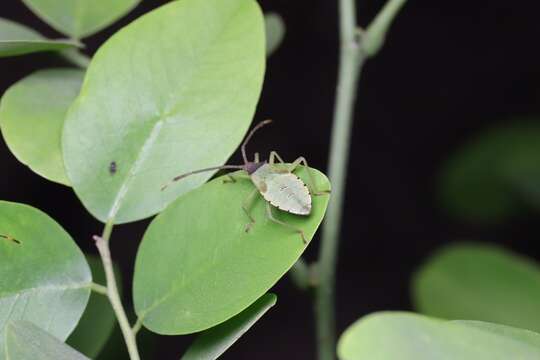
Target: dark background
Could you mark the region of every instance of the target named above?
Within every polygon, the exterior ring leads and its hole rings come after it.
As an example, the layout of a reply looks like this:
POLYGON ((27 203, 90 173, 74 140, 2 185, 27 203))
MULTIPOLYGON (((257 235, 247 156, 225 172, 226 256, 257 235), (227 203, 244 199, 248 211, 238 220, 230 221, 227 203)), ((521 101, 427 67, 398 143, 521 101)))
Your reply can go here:
MULTIPOLYGON (((457 239, 471 239, 501 244, 539 260, 537 214, 529 213, 505 225, 486 227, 464 224, 448 216, 439 206, 435 191, 439 169, 449 154, 484 129, 522 115, 538 115, 540 108, 540 49, 538 45, 540 30, 538 1, 444 1, 410 0, 395 22, 383 51, 365 66, 361 80, 352 141, 338 277, 337 312, 339 332, 361 315, 378 310, 411 309, 408 284, 411 274, 434 249, 457 239)), ((273 118, 276 123, 259 134, 253 144, 262 154, 276 149, 288 160, 304 154, 315 168, 326 170, 338 59, 337 0, 261 0, 264 9, 280 12, 287 25, 287 35, 281 48, 269 59, 265 84, 256 119, 273 118)), ((297 291, 285 277, 273 289, 279 296, 278 305, 222 358, 227 359, 314 359, 315 353, 312 307, 308 294, 297 291)), ((94 252, 90 236, 101 231, 101 225, 86 212, 70 189, 44 180, 17 162, 0 139, 0 199, 30 204, 45 211, 65 227, 85 251, 94 252)), ((67 64, 53 55, 40 54, 0 60, 0 92, 36 69, 67 64)), ((124 286, 128 289, 137 247, 148 221, 117 227, 113 242, 113 256, 120 264, 126 279, 124 286)), ((19 0, 2 0, 0 16, 24 23, 51 37, 60 36, 39 20, 19 0)), ((88 55, 120 27, 164 2, 145 0, 138 8, 118 23, 86 41, 88 55)), ((190 337, 160 338, 154 359, 176 359, 190 341, 190 337)), ((358 1, 359 22, 364 26, 383 5, 382 0, 358 1)), ((307 252, 307 259, 315 259, 319 241, 314 241, 307 252)))

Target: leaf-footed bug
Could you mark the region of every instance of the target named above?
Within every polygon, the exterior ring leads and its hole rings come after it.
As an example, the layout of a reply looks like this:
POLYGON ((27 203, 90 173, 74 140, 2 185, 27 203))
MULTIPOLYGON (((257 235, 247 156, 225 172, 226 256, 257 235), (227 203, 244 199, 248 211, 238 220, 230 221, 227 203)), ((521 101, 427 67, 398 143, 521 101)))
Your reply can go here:
POLYGON ((256 194, 260 194, 266 202, 266 215, 270 221, 293 230, 299 233, 304 243, 307 243, 303 230, 280 220, 275 218, 272 211, 272 206, 280 210, 297 215, 306 216, 311 213, 312 205, 312 195, 322 195, 327 194, 331 191, 319 191, 315 189, 315 181, 305 158, 300 157, 290 164, 286 164, 274 150, 270 153, 268 161, 259 161, 259 154, 255 152, 254 161, 249 161, 246 154, 246 147, 254 133, 262 127, 272 122, 271 120, 265 120, 256 125, 247 136, 241 147, 241 151, 244 163, 243 165, 227 165, 211 167, 193 171, 174 177, 169 184, 162 187, 163 191, 172 183, 194 174, 221 169, 239 169, 246 172, 233 176, 228 174, 229 179, 223 182, 236 182, 236 178, 246 178, 251 180, 255 186, 254 190, 248 195, 242 204, 242 208, 250 220, 246 227, 247 233, 255 222, 250 210, 256 194), (300 165, 304 165, 308 174, 309 183, 307 186, 293 171, 300 165), (280 166, 276 164, 278 160, 280 166))

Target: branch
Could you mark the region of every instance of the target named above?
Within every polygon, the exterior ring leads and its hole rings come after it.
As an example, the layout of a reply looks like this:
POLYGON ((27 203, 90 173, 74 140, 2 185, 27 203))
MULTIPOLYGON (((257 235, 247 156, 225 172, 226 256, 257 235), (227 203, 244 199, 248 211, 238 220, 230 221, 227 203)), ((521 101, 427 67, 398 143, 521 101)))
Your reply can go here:
POLYGON ((356 101, 356 90, 362 67, 367 58, 375 55, 383 45, 390 23, 406 0, 389 0, 385 6, 370 25, 365 32, 360 31, 356 19, 355 0, 339 0, 340 32, 340 58, 337 89, 335 104, 329 161, 329 177, 332 184, 332 197, 326 214, 322 236, 318 265, 318 286, 316 290, 315 309, 317 325, 318 360, 335 360, 336 346, 335 315, 335 284, 337 260, 337 253, 341 226, 343 201, 346 183, 347 171, 354 106, 356 101))
POLYGON ((117 318, 120 327, 128 350, 129 355, 131 360, 141 360, 138 351, 135 333, 133 332, 121 301, 117 286, 113 268, 109 245, 109 241, 112 231, 113 225, 112 220, 109 220, 105 226, 102 236, 94 236, 95 242, 101 257, 105 272, 107 283, 107 295, 117 318))

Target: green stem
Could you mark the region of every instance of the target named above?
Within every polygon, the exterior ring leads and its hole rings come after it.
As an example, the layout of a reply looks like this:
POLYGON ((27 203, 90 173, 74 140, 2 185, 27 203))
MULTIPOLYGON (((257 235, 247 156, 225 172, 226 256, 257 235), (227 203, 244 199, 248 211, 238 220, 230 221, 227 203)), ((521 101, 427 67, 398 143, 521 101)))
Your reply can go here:
POLYGON ((71 49, 63 51, 60 54, 63 58, 80 68, 85 69, 89 66, 90 62, 91 59, 87 56, 78 50, 76 49, 71 49))
POLYGON ((132 332, 136 335, 141 329, 143 324, 142 323, 143 318, 138 318, 135 324, 132 328, 132 332))
MULTIPOLYGON (((346 182, 346 169, 348 162, 353 111, 355 102, 357 85, 361 67, 365 59, 358 47, 355 37, 355 28, 351 29, 342 29, 339 73, 329 161, 329 177, 332 184, 332 197, 327 212, 323 229, 318 265, 319 285, 316 291, 315 308, 317 323, 318 357, 321 360, 331 360, 335 358, 336 339, 335 328, 335 279, 339 233, 341 226, 342 206, 346 182)), ((354 6, 346 3, 353 3, 349 0, 341 0, 342 10, 354 6)), ((347 21, 351 26, 355 22, 347 21)))
POLYGON ((319 360, 335 360, 336 346, 335 319, 335 283, 337 260, 337 255, 342 217, 343 200, 344 196, 354 107, 356 100, 356 91, 362 67, 366 60, 377 53, 383 45, 389 26, 406 0, 389 0, 364 33, 357 26, 355 0, 339 0, 340 34, 340 58, 337 90, 335 104, 329 163, 329 177, 332 184, 332 195, 325 219, 318 264, 318 286, 316 290, 315 311, 317 326, 318 356, 319 360))
POLYGON ((93 291, 99 294, 107 296, 107 287, 96 283, 92 283, 90 287, 92 291, 93 291))
POLYGON ((140 356, 138 351, 135 333, 133 332, 122 304, 115 278, 110 251, 109 242, 113 227, 113 221, 109 220, 105 226, 102 236, 94 236, 99 253, 100 253, 104 268, 107 282, 107 295, 117 318, 120 327, 128 350, 129 355, 131 360, 140 360, 140 356))

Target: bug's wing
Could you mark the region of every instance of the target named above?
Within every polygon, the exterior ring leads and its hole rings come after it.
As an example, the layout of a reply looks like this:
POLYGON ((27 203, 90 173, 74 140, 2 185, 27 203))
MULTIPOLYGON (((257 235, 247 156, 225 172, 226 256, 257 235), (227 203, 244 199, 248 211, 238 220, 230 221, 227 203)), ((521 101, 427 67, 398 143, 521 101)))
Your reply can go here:
POLYGON ((311 196, 307 187, 302 180, 292 173, 288 173, 286 174, 276 174, 266 179, 267 191, 261 193, 264 198, 274 206, 281 210, 300 215, 310 215, 312 204, 311 196))

